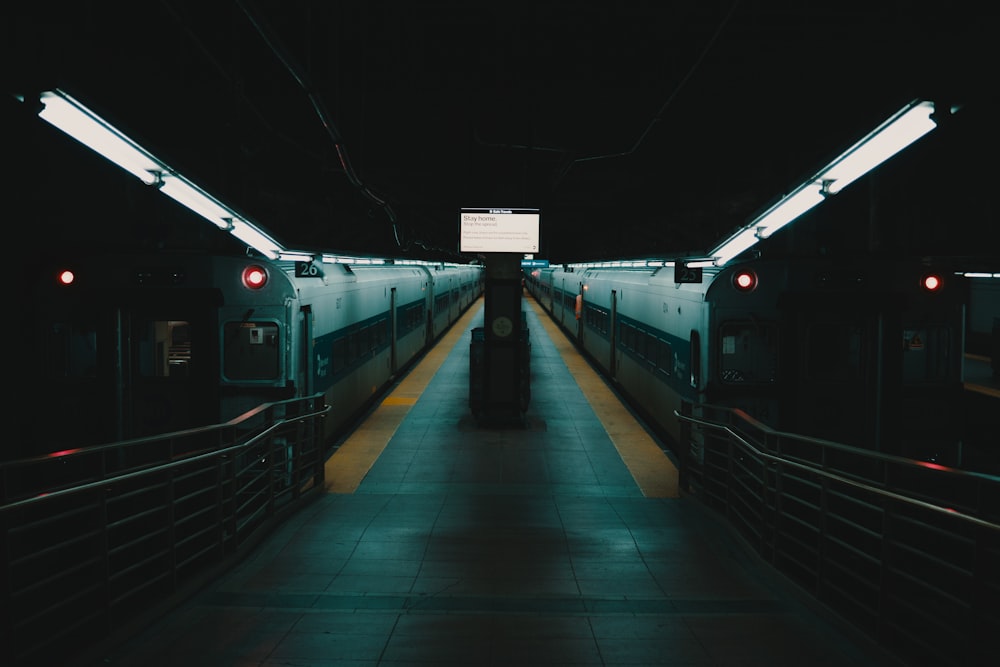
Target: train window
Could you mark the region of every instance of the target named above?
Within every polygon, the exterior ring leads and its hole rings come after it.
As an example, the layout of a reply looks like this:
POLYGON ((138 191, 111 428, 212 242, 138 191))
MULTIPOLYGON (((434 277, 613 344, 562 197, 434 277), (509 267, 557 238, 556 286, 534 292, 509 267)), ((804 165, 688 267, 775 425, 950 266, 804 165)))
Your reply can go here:
POLYGON ((354 330, 347 335, 347 360, 348 366, 352 364, 359 358, 359 338, 358 331, 354 330))
POLYGON ((255 322, 240 321, 224 323, 223 373, 228 380, 274 380, 279 378, 281 348, 278 324, 271 322, 255 322))
POLYGON ((383 317, 376 322, 373 326, 374 338, 374 342, 376 349, 380 350, 385 347, 388 339, 388 335, 389 321, 388 317, 383 317))
POLYGON ((422 319, 419 312, 419 307, 412 305, 401 306, 397 308, 397 334, 400 338, 417 327, 422 319))
POLYGON ((635 340, 634 328, 629 324, 622 321, 619 325, 618 339, 619 339, 620 346, 626 350, 633 350, 635 346, 635 340))
MULTIPOLYGON (((602 311, 590 306, 585 306, 585 322, 587 326, 605 335, 609 334, 610 314, 602 311)), ((574 299, 574 308, 575 306, 575 297, 574 299)))
POLYGON ((672 347, 669 343, 661 339, 655 339, 656 351, 655 362, 658 370, 668 375, 672 375, 674 370, 674 359, 672 347))
POLYGON ((49 354, 43 355, 48 377, 55 378, 94 378, 97 373, 97 337, 96 324, 92 322, 61 323, 53 323, 48 332, 47 349, 49 354))
POLYGON ((192 340, 190 323, 186 321, 170 320, 146 320, 134 322, 132 334, 135 340, 135 368, 140 377, 183 377, 189 375, 192 358, 192 340))
POLYGON ((359 346, 360 358, 369 357, 372 353, 375 347, 375 335, 372 324, 367 324, 360 329, 359 334, 359 346))
POLYGON ((647 346, 649 335, 645 332, 637 330, 635 338, 635 351, 640 358, 648 358, 647 346))
POLYGON ((335 375, 344 370, 347 365, 347 341, 346 337, 342 336, 334 340, 332 344, 332 352, 331 356, 332 368, 332 373, 335 375))
POLYGON ((770 383, 775 381, 777 376, 778 343, 776 327, 772 324, 752 322, 728 322, 720 326, 720 365, 719 376, 722 382, 731 384, 748 383, 770 383))

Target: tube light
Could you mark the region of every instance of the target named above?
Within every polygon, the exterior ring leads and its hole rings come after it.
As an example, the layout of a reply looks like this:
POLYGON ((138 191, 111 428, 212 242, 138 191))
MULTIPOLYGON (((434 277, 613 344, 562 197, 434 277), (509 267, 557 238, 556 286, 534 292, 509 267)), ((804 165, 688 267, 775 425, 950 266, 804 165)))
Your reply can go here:
POLYGON ((312 262, 316 257, 315 253, 300 251, 282 250, 279 254, 278 259, 286 261, 312 262))
POLYGON ((758 238, 763 239, 767 238, 824 200, 823 187, 817 183, 808 183, 801 186, 795 191, 778 202, 755 220, 755 226, 758 231, 758 238))
POLYGON ((937 127, 933 117, 935 109, 933 102, 917 100, 907 105, 845 151, 813 176, 802 183, 776 204, 747 224, 709 254, 717 266, 721 266, 751 247, 760 239, 767 238, 823 201, 826 196, 835 194, 937 127))
POLYGON ((62 91, 57 90, 40 93, 39 100, 44 105, 38 116, 135 176, 148 185, 157 183, 159 173, 165 168, 148 153, 134 142, 79 102, 62 91))
POLYGON ((234 236, 264 255, 272 259, 277 259, 280 255, 282 249, 281 245, 276 242, 263 232, 247 221, 238 218, 232 220, 232 225, 229 231, 234 236))
POLYGON ((928 101, 919 101, 905 107, 849 149, 818 175, 815 179, 823 182, 828 193, 835 194, 860 177, 867 173, 935 128, 936 124, 932 118, 935 109, 933 103, 928 101))
POLYGON ((74 98, 59 89, 40 93, 39 100, 43 106, 40 117, 149 185, 157 186, 163 193, 223 230, 228 230, 232 235, 266 256, 276 259, 284 248, 267 234, 211 195, 176 172, 74 98))
POLYGON ((193 184, 181 177, 171 175, 164 177, 159 190, 190 210, 198 214, 221 229, 226 230, 231 229, 231 221, 236 217, 235 213, 193 184))
POLYGON ((757 243, 759 239, 757 229, 753 227, 746 227, 742 229, 711 253, 714 259, 714 263, 719 266, 726 264, 735 257, 751 247, 757 243))

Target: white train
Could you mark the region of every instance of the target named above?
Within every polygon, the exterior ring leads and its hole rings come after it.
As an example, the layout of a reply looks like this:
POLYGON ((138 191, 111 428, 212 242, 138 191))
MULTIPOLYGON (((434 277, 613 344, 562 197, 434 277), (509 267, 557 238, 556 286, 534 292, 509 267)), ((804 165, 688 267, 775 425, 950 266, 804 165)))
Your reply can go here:
POLYGON ((710 267, 684 275, 667 266, 628 268, 598 265, 537 269, 525 277, 529 291, 686 462, 698 463, 704 433, 685 428, 675 414, 700 416, 705 405, 737 408, 774 429, 889 453, 947 462, 960 452, 965 280, 917 262, 879 260, 757 259, 722 267, 710 267))
POLYGON ((51 415, 22 444, 22 455, 164 433, 231 419, 265 402, 323 392, 331 411, 325 422, 326 437, 332 438, 405 368, 441 335, 483 292, 482 266, 439 263, 290 262, 206 253, 80 257, 44 274, 35 291, 33 396, 44 397, 40 413, 51 415))

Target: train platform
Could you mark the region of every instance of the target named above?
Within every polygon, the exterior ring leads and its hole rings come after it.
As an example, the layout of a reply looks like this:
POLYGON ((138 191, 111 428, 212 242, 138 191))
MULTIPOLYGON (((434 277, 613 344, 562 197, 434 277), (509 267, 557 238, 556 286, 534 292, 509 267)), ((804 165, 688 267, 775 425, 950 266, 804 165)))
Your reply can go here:
POLYGON ((123 645, 108 649, 96 664, 125 667, 255 665, 367 666, 466 665, 794 665, 827 666, 900 664, 870 640, 831 613, 765 563, 712 511, 679 489, 672 459, 527 295, 524 302, 531 343, 531 397, 523 428, 480 428, 469 409, 470 331, 483 323, 483 303, 474 304, 442 341, 407 374, 333 454, 326 465, 327 492, 292 516, 228 572, 123 645))
POLYGON ((966 354, 964 360, 964 385, 967 391, 976 392, 994 398, 1000 398, 1000 375, 994 372, 991 358, 982 355, 966 354))

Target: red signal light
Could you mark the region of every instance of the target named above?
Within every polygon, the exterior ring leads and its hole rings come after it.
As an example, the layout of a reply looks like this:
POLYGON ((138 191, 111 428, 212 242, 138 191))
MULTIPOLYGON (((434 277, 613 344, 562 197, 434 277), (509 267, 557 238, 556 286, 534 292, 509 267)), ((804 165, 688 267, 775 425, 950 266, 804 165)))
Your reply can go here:
POLYGON ((70 270, 66 269, 59 272, 58 276, 58 280, 60 284, 64 285, 68 285, 72 284, 75 280, 75 274, 70 270))
POLYGON ((923 289, 929 292, 935 292, 941 289, 943 285, 943 281, 940 275, 934 274, 926 274, 921 279, 921 285, 923 289))
POLYGON ((268 275, 266 269, 258 265, 250 265, 243 269, 242 279, 243 283, 247 288, 255 290, 260 289, 268 282, 268 275))
POLYGON ((753 291, 757 287, 758 281, 757 275, 753 271, 743 270, 735 273, 733 277, 733 285, 738 291, 745 292, 753 291))

